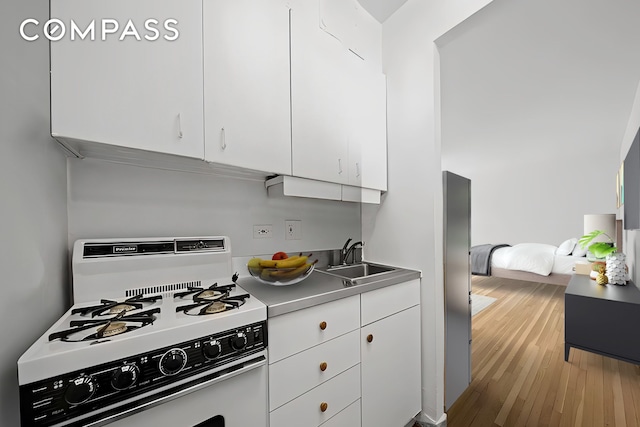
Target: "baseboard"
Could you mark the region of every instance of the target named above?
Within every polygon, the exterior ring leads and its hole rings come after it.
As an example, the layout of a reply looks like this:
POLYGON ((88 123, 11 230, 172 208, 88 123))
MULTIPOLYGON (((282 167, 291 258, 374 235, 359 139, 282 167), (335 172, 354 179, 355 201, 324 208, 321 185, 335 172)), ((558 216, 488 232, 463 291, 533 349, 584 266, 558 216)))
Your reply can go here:
POLYGON ((424 414, 421 413, 416 416, 412 422, 405 427, 447 427, 447 413, 443 414, 441 418, 436 423, 424 414))

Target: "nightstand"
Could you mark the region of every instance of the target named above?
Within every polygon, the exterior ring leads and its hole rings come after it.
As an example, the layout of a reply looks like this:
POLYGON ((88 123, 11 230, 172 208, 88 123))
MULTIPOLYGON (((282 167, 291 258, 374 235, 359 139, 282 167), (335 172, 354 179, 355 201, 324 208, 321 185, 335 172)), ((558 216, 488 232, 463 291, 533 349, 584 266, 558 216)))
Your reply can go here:
POLYGON ((597 284, 587 276, 581 275, 573 275, 565 292, 565 361, 568 361, 570 349, 572 347, 640 365, 640 291, 632 281, 625 286, 611 285, 602 286, 597 284))

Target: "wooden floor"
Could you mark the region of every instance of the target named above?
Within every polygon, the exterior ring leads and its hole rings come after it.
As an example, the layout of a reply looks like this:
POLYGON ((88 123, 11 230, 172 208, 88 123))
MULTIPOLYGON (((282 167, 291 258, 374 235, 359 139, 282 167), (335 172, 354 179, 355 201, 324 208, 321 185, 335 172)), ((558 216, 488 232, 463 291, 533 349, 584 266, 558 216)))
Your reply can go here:
POLYGON ((564 362, 564 286, 528 282, 497 278, 473 276, 472 292, 497 298, 496 302, 472 318, 472 384, 448 411, 447 427, 486 426, 595 426, 640 427, 640 367, 624 362, 571 348, 569 362, 564 362))

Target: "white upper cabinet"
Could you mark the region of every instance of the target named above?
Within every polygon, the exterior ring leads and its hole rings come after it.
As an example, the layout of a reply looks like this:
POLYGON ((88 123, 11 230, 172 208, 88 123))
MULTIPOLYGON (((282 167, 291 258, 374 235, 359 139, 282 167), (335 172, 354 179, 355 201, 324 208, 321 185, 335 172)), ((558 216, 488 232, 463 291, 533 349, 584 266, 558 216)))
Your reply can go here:
POLYGON ((291 175, 290 83, 289 72, 289 10, 284 1, 278 0, 253 1, 249 0, 204 0, 203 12, 204 28, 204 103, 205 125, 205 160, 278 174, 291 175))
POLYGON ((349 175, 348 181, 349 185, 387 191, 387 155, 386 132, 386 81, 385 76, 369 64, 353 54, 350 59, 349 70, 352 78, 348 89, 351 96, 349 116, 349 141, 348 145, 349 155, 349 163, 348 167, 349 175))
POLYGON ((374 65, 381 73, 381 45, 382 41, 381 30, 381 24, 364 9, 357 0, 319 0, 319 26, 324 31, 340 41, 345 48, 353 52, 368 63, 374 65))
MULTIPOLYGON (((161 167, 177 160, 198 171, 209 171, 208 163, 275 175, 293 176, 377 191, 387 190, 386 155, 386 82, 381 70, 381 26, 354 0, 111 0, 107 1, 51 0, 51 17, 65 24, 66 34, 58 41, 51 41, 51 134, 78 156, 92 156, 161 167)), ((362 198, 356 195, 345 199, 356 201, 362 198)))
POLYGON ((319 3, 299 0, 292 3, 291 28, 291 73, 292 151, 293 175, 302 177, 382 190, 386 190, 386 86, 384 76, 380 70, 380 26, 354 1, 321 0, 319 3))
POLYGON ((291 79, 293 175, 301 177, 346 184, 348 180, 348 153, 347 86, 348 52, 339 40, 320 29, 318 3, 303 0, 295 3, 291 12, 291 79))
POLYGON ((171 0, 111 0, 102 2, 81 0, 51 0, 51 17, 60 19, 65 25, 66 34, 60 41, 51 41, 51 128, 53 136, 63 141, 80 140, 203 159, 204 155, 203 133, 202 52, 202 0, 185 0, 178 2, 171 0), (94 22, 94 34, 87 33, 84 39, 72 31, 71 21, 83 32, 94 22))

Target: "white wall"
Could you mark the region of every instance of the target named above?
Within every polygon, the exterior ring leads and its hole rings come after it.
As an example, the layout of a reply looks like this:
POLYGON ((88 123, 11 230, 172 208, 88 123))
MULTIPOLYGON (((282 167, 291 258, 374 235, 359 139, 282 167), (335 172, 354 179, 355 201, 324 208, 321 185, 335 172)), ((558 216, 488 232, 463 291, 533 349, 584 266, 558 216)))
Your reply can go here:
POLYGON ((68 300, 67 263, 66 173, 65 159, 57 145, 49 136, 49 101, 48 44, 44 41, 28 43, 20 38, 18 30, 21 21, 30 17, 45 21, 48 16, 48 2, 40 0, 5 0, 0 3, 0 51, 3 57, 0 73, 0 197, 2 201, 0 228, 0 270, 2 274, 2 297, 0 301, 0 318, 2 322, 2 344, 0 348, 0 426, 19 426, 19 401, 17 375, 17 359, 64 311, 68 300))
POLYGON ((485 150, 474 150, 472 159, 464 152, 447 152, 444 144, 442 167, 472 180, 472 245, 488 243, 513 243, 534 242, 558 245, 566 239, 583 235, 583 214, 611 213, 615 211, 615 178, 619 163, 617 150, 607 146, 594 155, 593 151, 559 145, 557 150, 551 155, 521 151, 497 154, 489 141, 478 139, 469 143, 484 146, 485 150), (577 165, 588 165, 594 162, 597 157, 597 166, 584 168, 577 165))
POLYGON ((558 245, 567 238, 583 235, 583 215, 591 213, 612 213, 615 209, 616 172, 619 166, 619 148, 623 121, 629 110, 636 84, 639 61, 629 54, 640 42, 631 10, 613 8, 603 3, 580 5, 580 1, 556 2, 549 0, 532 2, 495 2, 438 40, 441 63, 442 85, 442 168, 472 179, 472 244, 538 242, 558 245), (621 33, 609 30, 616 24, 634 31, 621 33), (576 6, 584 9, 576 15, 576 6))
MULTIPOLYGON (((635 282, 638 287, 640 287, 640 275, 638 269, 638 256, 640 256, 640 230, 625 230, 623 233, 623 251, 626 255, 627 263, 629 267, 631 280, 635 282)), ((627 128, 621 145, 619 163, 623 162, 627 154, 635 136, 640 126, 640 84, 637 89, 631 113, 628 122, 627 128)), ((618 208, 617 219, 623 219, 624 215, 624 207, 618 208)))
POLYGON ((421 297, 422 311, 422 352, 423 420, 433 422, 444 419, 444 300, 442 273, 442 185, 440 159, 438 87, 439 83, 437 51, 434 42, 442 34, 488 3, 488 0, 464 1, 439 0, 435 1, 410 0, 383 24, 383 68, 387 77, 388 165, 388 193, 379 207, 363 206, 363 239, 368 242, 364 249, 365 259, 419 269, 423 272, 421 297))
POLYGON ((293 197, 268 198, 264 182, 138 167, 88 159, 70 159, 68 200, 69 220, 69 245, 79 238, 160 237, 203 235, 228 235, 231 239, 233 256, 248 256, 279 251, 291 252, 340 248, 347 238, 360 239, 360 204, 293 197), (285 240, 284 223, 286 219, 302 220, 302 240, 285 240), (273 224, 274 237, 270 239, 253 239, 253 224, 273 224))

